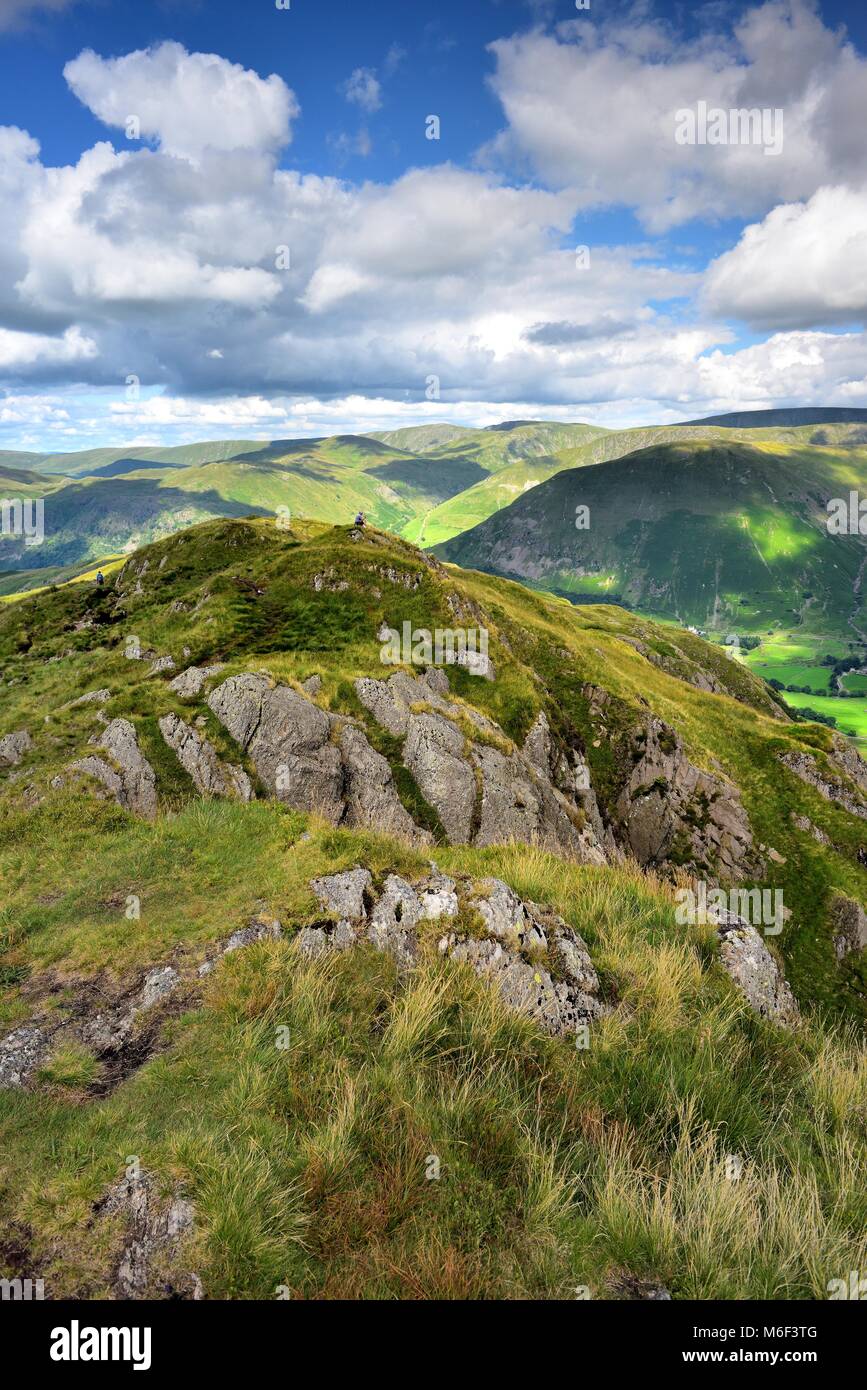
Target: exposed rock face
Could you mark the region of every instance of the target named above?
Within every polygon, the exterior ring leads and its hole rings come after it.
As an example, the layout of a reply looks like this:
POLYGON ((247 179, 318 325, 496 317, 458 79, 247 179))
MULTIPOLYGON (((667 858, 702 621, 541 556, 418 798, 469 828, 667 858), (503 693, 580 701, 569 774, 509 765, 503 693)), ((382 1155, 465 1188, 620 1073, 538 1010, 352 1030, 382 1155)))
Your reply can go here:
POLYGON ((263 940, 279 940, 282 935, 282 926, 279 920, 261 912, 252 918, 248 925, 233 932, 225 942, 217 948, 216 952, 200 965, 197 972, 200 977, 210 973, 221 957, 232 953, 247 946, 263 940))
POLYGON ((119 718, 110 722, 103 731, 92 738, 90 743, 108 754, 113 762, 92 755, 73 763, 70 770, 88 774, 100 782, 121 806, 137 815, 150 819, 156 815, 157 807, 156 778, 152 767, 140 752, 134 727, 129 721, 119 718))
POLYGON ((760 1015, 785 1025, 792 1025, 799 1017, 798 1007, 790 988, 782 975, 780 968, 755 927, 733 913, 725 911, 717 913, 721 960, 724 967, 753 1010, 760 1015))
MULTIPOLYGON (((469 907, 476 910, 486 926, 483 937, 448 930, 437 942, 440 953, 468 965, 496 986, 507 1006, 530 1017, 552 1035, 571 1035, 582 1024, 600 1016, 607 1010, 599 997, 599 980, 582 938, 549 909, 523 901, 501 880, 489 879, 476 886, 464 885, 469 907)), ((339 919, 335 926, 307 928, 299 934, 298 947, 303 953, 317 956, 332 950, 346 950, 364 940, 391 955, 402 970, 411 970, 420 958, 420 932, 426 922, 453 919, 458 915, 459 901, 456 882, 438 873, 420 884, 412 884, 396 875, 390 875, 371 910, 367 904, 372 890, 369 872, 357 869, 314 881, 312 887, 324 908, 339 919)))
POLYGON ((175 663, 173 658, 168 654, 158 658, 153 662, 148 671, 148 675, 156 675, 165 673, 175 669, 175 663))
POLYGON ((120 1299, 137 1299, 153 1296, 152 1280, 157 1273, 162 1277, 162 1295, 198 1300, 204 1297, 201 1281, 196 1274, 186 1271, 174 1272, 170 1267, 176 1259, 183 1238, 193 1231, 195 1213, 190 1203, 177 1195, 166 1201, 160 1199, 155 1178, 147 1172, 134 1170, 116 1183, 95 1207, 96 1216, 123 1216, 126 1224, 124 1243, 117 1264, 114 1285, 115 1296, 120 1299), (167 1284, 165 1276, 169 1270, 171 1278, 167 1284))
MULTIPOLYGON (((35 1071, 59 1040, 74 1039, 83 1043, 95 1053, 107 1072, 92 1086, 93 1094, 104 1095, 146 1060, 159 1045, 159 1037, 165 1017, 196 998, 199 978, 210 973, 222 957, 259 941, 280 939, 283 930, 279 921, 260 911, 225 941, 211 948, 209 956, 196 970, 181 954, 177 964, 155 965, 131 985, 118 988, 105 981, 84 981, 82 990, 62 1008, 35 1017, 0 1040, 0 1089, 29 1086, 35 1071)), ((57 992, 52 981, 46 992, 52 998, 57 992)))
POLYGON ((836 894, 831 905, 831 920, 834 933, 834 947, 838 960, 842 960, 851 953, 860 951, 867 947, 867 914, 859 902, 842 894, 836 894))
POLYGON ((438 715, 409 715, 403 753, 404 762, 413 775, 424 797, 436 809, 450 843, 467 843, 471 836, 476 796, 476 783, 473 771, 465 756, 465 742, 463 734, 454 724, 438 715))
POLYGON ((248 802, 253 798, 253 789, 249 777, 240 766, 225 763, 220 760, 212 744, 203 738, 190 726, 173 713, 159 719, 159 727, 165 741, 173 750, 182 766, 192 779, 198 791, 204 795, 225 796, 248 802))
POLYGON ((271 686, 265 676, 239 675, 230 678, 215 689, 208 698, 209 706, 252 760, 259 776, 272 794, 297 809, 318 812, 337 825, 346 809, 342 794, 343 768, 339 749, 330 741, 331 725, 328 715, 302 696, 285 686, 271 686))
POLYGON ((28 730, 19 730, 0 738, 0 770, 9 767, 18 765, 32 746, 32 740, 28 730))
POLYGON ((189 699, 198 697, 207 679, 217 674, 224 669, 223 664, 217 663, 205 667, 191 666, 175 677, 169 684, 169 688, 182 698, 189 699))
POLYGON ((791 819, 796 828, 805 833, 809 834, 817 843, 826 844, 830 843, 829 837, 807 817, 793 812, 791 815, 791 819))
POLYGON ((20 1087, 25 1084, 41 1060, 46 1046, 46 1037, 40 1028, 27 1024, 16 1029, 0 1041, 0 1089, 20 1087))
MULTIPOLYGON (((867 820, 867 804, 858 791, 842 782, 828 778, 820 769, 815 758, 806 752, 794 751, 780 755, 780 762, 801 780, 816 790, 824 799, 839 804, 849 813, 867 820)), ((859 786, 863 786, 862 761, 854 749, 848 750, 859 766, 847 758, 843 764, 846 772, 855 777, 859 786)))
POLYGON ((420 842, 429 842, 433 837, 417 827, 397 795, 391 768, 387 760, 372 748, 363 732, 352 724, 345 724, 339 734, 345 774, 344 791, 346 807, 343 823, 348 826, 374 826, 382 832, 406 836, 420 842))
POLYGON ((493 745, 491 737, 508 744, 499 727, 478 711, 445 698, 449 688, 444 673, 432 669, 419 679, 398 671, 386 681, 359 679, 354 686, 361 702, 390 734, 404 738, 403 759, 428 803, 435 808, 451 844, 473 842, 482 845, 519 840, 540 843, 574 854, 585 862, 604 863, 607 858, 598 834, 604 831, 592 790, 578 794, 574 772, 568 797, 552 783, 552 743, 546 718, 541 714, 522 751, 508 753, 493 745), (475 726, 479 734, 469 738, 456 721, 475 726))
POLYGON ((313 880, 311 886, 325 911, 339 918, 354 921, 362 920, 366 915, 365 895, 370 892, 373 878, 367 869, 356 868, 352 870, 319 878, 313 880))
POLYGON ((642 865, 661 864, 675 854, 678 862, 709 871, 727 881, 743 878, 754 843, 739 791, 730 781, 701 770, 691 763, 676 732, 654 715, 649 715, 645 725, 633 735, 633 745, 637 760, 615 806, 631 851, 642 865))
POLYGON ((249 754, 262 780, 274 796, 297 809, 317 812, 336 825, 368 826, 407 836, 419 843, 429 842, 430 835, 416 826, 400 801, 388 761, 374 751, 360 727, 320 709, 306 697, 284 686, 272 686, 264 676, 244 675, 230 678, 212 692, 207 703, 231 734, 249 754))

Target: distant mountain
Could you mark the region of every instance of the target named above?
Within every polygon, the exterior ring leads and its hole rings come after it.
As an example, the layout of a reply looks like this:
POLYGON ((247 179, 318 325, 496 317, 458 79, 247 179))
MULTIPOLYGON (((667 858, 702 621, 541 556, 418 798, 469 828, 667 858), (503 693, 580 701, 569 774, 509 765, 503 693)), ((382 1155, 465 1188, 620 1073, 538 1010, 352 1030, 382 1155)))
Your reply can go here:
POLYGON ((867 409, 844 407, 805 407, 807 408, 773 409, 729 413, 686 422, 691 425, 712 425, 739 429, 777 427, 796 427, 814 424, 831 424, 867 422, 867 409))
POLYGON ((657 426, 614 431, 582 423, 512 420, 477 430, 440 422, 392 431, 296 439, 203 441, 183 446, 102 448, 72 453, 0 452, 0 495, 45 498, 45 544, 26 548, 20 538, 0 535, 0 572, 22 571, 22 584, 33 585, 33 568, 69 571, 160 538, 207 518, 282 513, 329 521, 350 520, 362 509, 371 523, 428 548, 472 530, 565 471, 601 465, 649 447, 692 441, 698 444, 735 443, 852 455, 867 444, 867 411, 811 409, 721 416, 723 422, 657 426))
POLYGON ((861 638, 861 583, 867 560, 867 537, 828 535, 826 502, 867 484, 867 451, 761 444, 692 442, 641 449, 617 460, 559 472, 480 525, 435 548, 437 555, 466 567, 507 576, 586 601, 603 599, 713 631, 765 632, 774 624, 861 638), (578 507, 589 507, 589 528, 577 529, 578 507))

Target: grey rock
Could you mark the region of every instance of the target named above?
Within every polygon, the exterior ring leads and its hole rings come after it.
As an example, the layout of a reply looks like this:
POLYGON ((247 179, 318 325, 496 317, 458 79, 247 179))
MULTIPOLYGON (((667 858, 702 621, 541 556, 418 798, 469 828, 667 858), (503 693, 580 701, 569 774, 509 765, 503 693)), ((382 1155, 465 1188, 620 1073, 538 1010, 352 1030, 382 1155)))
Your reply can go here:
POLYGON ((85 773, 100 781, 121 806, 142 817, 152 819, 157 811, 156 777, 150 764, 141 753, 133 725, 125 719, 114 719, 98 734, 91 738, 90 743, 108 754, 112 760, 111 764, 100 758, 91 755, 71 765, 71 770, 85 773))
POLYGON ((146 1009, 158 1002, 176 989, 181 981, 178 971, 170 966, 156 967, 147 973, 135 1008, 136 1012, 146 1009))
MULTIPOLYGON (((176 1194, 166 1201, 160 1198, 155 1178, 143 1169, 138 1176, 126 1175, 112 1187, 96 1207, 97 1216, 123 1217, 126 1228, 123 1247, 117 1263, 114 1288, 115 1297, 122 1299, 140 1299, 155 1295, 150 1287, 154 1264, 158 1263, 161 1275, 177 1258, 183 1238, 194 1230, 194 1209, 188 1201, 176 1194)), ((204 1293, 198 1275, 182 1270, 172 1281, 168 1295, 200 1300, 204 1293)))
POLYGON ((314 697, 319 694, 322 688, 322 679, 318 674, 314 674, 301 683, 303 691, 310 696, 314 697))
POLYGON ((71 702, 68 708, 73 708, 90 703, 105 703, 112 698, 112 692, 107 688, 102 688, 84 694, 71 702))
MULTIPOLYGON (((841 806, 851 814, 863 819, 867 819, 867 803, 862 797, 859 791, 843 782, 830 778, 821 771, 815 758, 808 753, 796 750, 780 756, 780 762, 802 781, 816 790, 824 799, 841 806)), ((856 774, 858 780, 858 786, 862 786, 860 769, 851 764, 851 760, 846 761, 851 765, 844 768, 848 775, 856 774)), ((855 758, 861 762, 857 753, 852 749, 855 758)))
POLYGON ((341 730, 339 736, 345 774, 344 791, 346 807, 343 823, 349 827, 372 826, 383 832, 406 837, 417 843, 429 843, 432 838, 429 833, 417 827, 398 796, 391 768, 387 760, 372 748, 362 730, 348 723, 341 730))
POLYGON ((423 919, 428 920, 438 920, 443 917, 453 917, 457 915, 459 908, 458 898, 453 880, 435 871, 432 876, 419 886, 418 893, 423 919))
POLYGON ((830 838, 806 816, 791 812, 791 819, 796 828, 805 833, 809 834, 817 843, 824 844, 830 844, 830 838))
POLYGON ((262 940, 279 940, 282 935, 282 926, 279 920, 260 914, 253 918, 247 927, 238 930, 230 935, 222 949, 222 954, 226 955, 262 940))
POLYGON ((691 763, 676 732, 652 714, 634 736, 635 751, 639 754, 630 777, 617 800, 617 808, 632 853, 642 865, 664 863, 676 840, 689 845, 692 865, 731 880, 742 879, 753 848, 753 837, 737 786, 725 779, 704 771, 691 763))
POLYGON ((170 655, 164 655, 153 662, 148 671, 148 675, 154 675, 161 674, 175 669, 175 663, 173 659, 170 655))
POLYGON ((253 799, 253 789, 249 777, 240 766, 225 763, 220 760, 212 744, 201 736, 174 713, 159 718, 158 725, 165 741, 172 750, 200 793, 206 795, 233 797, 246 803, 253 799))
POLYGON ((429 687, 431 691, 443 697, 447 697, 450 691, 450 686, 448 676, 446 672, 440 668, 432 667, 427 669, 421 679, 429 687))
POLYGON ((407 726, 407 735, 403 750, 404 762, 413 775, 424 797, 437 812, 451 844, 467 843, 471 835, 476 795, 476 782, 474 773, 464 754, 464 737, 456 726, 438 715, 410 715, 407 726))
POLYGON ((271 687, 266 678, 254 675, 241 675, 230 678, 210 693, 208 704, 230 733, 249 754, 258 774, 273 795, 297 809, 317 812, 336 825, 346 809, 342 793, 344 776, 340 750, 330 742, 331 721, 327 715, 303 696, 285 686, 271 687))
POLYGON ((506 1006, 530 1017, 547 1032, 556 1036, 575 1032, 579 1024, 600 1017, 604 1010, 600 1002, 589 995, 577 990, 565 981, 555 981, 545 966, 527 961, 498 941, 467 938, 462 941, 448 936, 440 944, 440 951, 456 961, 466 961, 481 977, 487 977, 495 984, 506 1006))
POLYGON ((359 867, 351 870, 314 879, 311 886, 323 909, 331 916, 352 921, 359 921, 365 918, 367 914, 365 896, 371 892, 372 878, 369 871, 359 867))
POLYGON ((46 1045, 46 1039, 42 1030, 31 1024, 26 1024, 15 1029, 0 1042, 0 1089, 18 1088, 25 1085, 42 1058, 46 1045))
POLYGON ((778 964, 755 927, 733 913, 724 911, 717 914, 721 961, 728 974, 754 1011, 762 1016, 784 1025, 792 1025, 799 1017, 798 1006, 778 964))
POLYGON ((169 684, 169 689, 185 699, 198 697, 207 679, 220 673, 224 668, 224 664, 217 663, 206 666, 191 666, 175 677, 169 684))
MULTIPOLYGON (((428 915, 425 910, 415 889, 405 880, 396 875, 389 875, 385 881, 382 893, 375 905, 371 917, 372 926, 385 929, 414 928, 423 917, 428 915)), ((457 909, 457 899, 455 895, 455 912, 457 909)))
POLYGON ((297 947, 300 952, 311 957, 318 957, 324 955, 330 948, 329 934, 322 928, 315 928, 305 927, 297 934, 297 947))
POLYGON ((11 733, 0 738, 0 769, 18 765, 22 760, 24 756, 32 747, 32 739, 26 728, 11 733))
POLYGON ((406 732, 409 716, 409 712, 405 702, 397 699, 393 688, 386 682, 370 678, 360 678, 355 681, 355 689, 359 699, 381 726, 394 736, 402 736, 406 732))
POLYGON ((835 951, 838 960, 843 960, 849 953, 862 951, 867 945, 867 914, 860 902, 838 892, 832 900, 830 914, 835 951))
POLYGON ((552 759, 553 747, 549 722, 544 710, 540 710, 524 741, 522 750, 526 759, 542 776, 551 777, 553 770, 553 763, 552 759))

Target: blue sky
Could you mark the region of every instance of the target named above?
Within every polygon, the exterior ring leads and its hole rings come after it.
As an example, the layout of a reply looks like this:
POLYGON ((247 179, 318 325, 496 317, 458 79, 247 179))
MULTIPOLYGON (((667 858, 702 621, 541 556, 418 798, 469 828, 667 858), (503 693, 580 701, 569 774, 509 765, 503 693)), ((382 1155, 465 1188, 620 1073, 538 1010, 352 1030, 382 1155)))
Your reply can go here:
POLYGON ((95 0, 0 1, 0 449, 60 449, 233 435, 253 437, 379 428, 440 418, 481 425, 518 414, 629 425, 774 404, 867 404, 863 323, 867 291, 865 152, 867 22, 863 6, 790 0, 738 5, 621 4, 594 0, 586 11, 565 0, 446 0, 435 7, 292 0, 289 11, 272 5, 95 0), (722 111, 748 107, 782 111, 786 133, 779 154, 731 140, 716 148, 677 145, 674 113, 702 101, 722 111), (424 138, 429 115, 440 118, 440 139, 424 138), (589 246, 589 266, 576 268, 577 246, 589 246), (140 120, 140 138, 127 138, 127 117, 140 120), (289 266, 276 267, 278 248, 289 247, 289 266))

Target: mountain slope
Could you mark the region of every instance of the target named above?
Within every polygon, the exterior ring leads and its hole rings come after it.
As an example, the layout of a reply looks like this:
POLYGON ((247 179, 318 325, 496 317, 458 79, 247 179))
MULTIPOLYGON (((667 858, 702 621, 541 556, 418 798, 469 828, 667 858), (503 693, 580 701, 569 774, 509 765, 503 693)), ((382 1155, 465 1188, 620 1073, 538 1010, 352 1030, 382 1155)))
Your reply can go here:
POLYGON ((4 694, 0 783, 0 1223, 0 1271, 44 1277, 49 1297, 550 1297, 643 1298, 825 1297, 829 1280, 864 1263, 863 1054, 826 1016, 864 1014, 864 951, 837 952, 836 892, 854 905, 867 899, 859 818, 801 776, 813 767, 837 778, 849 806, 866 801, 867 781, 826 728, 789 724, 762 683, 699 639, 609 607, 576 608, 501 580, 445 569, 394 537, 306 523, 211 521, 134 554, 103 591, 79 583, 17 600, 0 610, 4 694), (763 953, 769 988, 778 952, 801 1006, 800 1022, 737 967, 739 931, 677 922, 673 885, 726 866, 783 889, 789 916, 763 953), (380 625, 486 627, 492 680, 460 667, 382 666, 380 625), (484 831, 534 814, 553 836, 546 849, 484 831), (465 768, 473 768, 467 842, 445 827, 465 768), (750 1164, 741 1182, 720 1182, 721 1164, 734 1153, 750 1164), (408 832, 386 828, 402 804, 408 832), (424 749, 452 729, 432 763, 424 749))
POLYGON ((771 626, 799 624, 805 631, 858 637, 860 577, 867 552, 863 536, 829 536, 825 502, 865 483, 867 455, 863 450, 804 449, 779 445, 691 444, 647 448, 610 463, 562 472, 480 526, 440 546, 437 552, 455 562, 520 578, 568 595, 620 599, 642 610, 715 631, 763 632, 771 626), (588 529, 577 529, 580 506, 590 507, 588 529))

